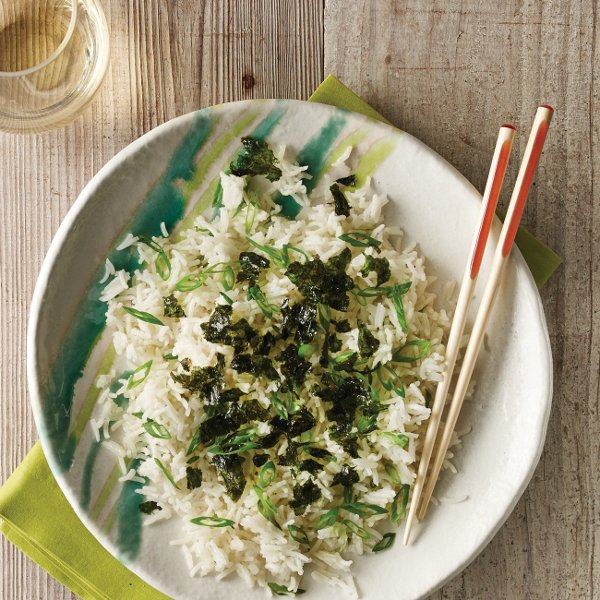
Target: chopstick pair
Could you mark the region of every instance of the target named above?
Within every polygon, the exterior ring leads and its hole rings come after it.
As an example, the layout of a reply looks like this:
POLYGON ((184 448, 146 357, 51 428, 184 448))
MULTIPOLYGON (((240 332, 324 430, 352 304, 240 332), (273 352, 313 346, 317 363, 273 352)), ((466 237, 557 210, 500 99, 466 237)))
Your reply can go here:
POLYGON ((538 107, 505 219, 495 251, 490 271, 449 408, 444 428, 433 459, 431 471, 427 476, 428 468, 432 457, 440 423, 475 287, 509 159, 516 130, 513 125, 503 125, 500 129, 483 198, 479 229, 474 237, 469 258, 462 282, 446 349, 446 363, 442 381, 438 384, 425 437, 424 444, 405 528, 403 543, 408 544, 415 516, 420 520, 425 517, 468 387, 504 270, 510 254, 553 113, 552 106, 542 105, 538 107))

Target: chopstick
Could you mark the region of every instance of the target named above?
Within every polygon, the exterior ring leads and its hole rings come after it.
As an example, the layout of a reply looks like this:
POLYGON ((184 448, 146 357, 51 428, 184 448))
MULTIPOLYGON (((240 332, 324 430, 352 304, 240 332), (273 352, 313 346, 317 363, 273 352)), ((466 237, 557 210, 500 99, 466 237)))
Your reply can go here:
POLYGON ((542 150, 554 109, 548 105, 540 105, 537 110, 532 128, 511 198, 507 214, 495 252, 489 276, 477 314, 453 395, 440 442, 437 447, 431 470, 423 491, 417 515, 420 520, 424 518, 440 472, 467 390, 488 322, 499 287, 502 275, 508 261, 534 175, 542 150))
POLYGON ((416 513, 438 431, 442 414, 460 345, 468 313, 486 245, 508 163, 516 129, 511 125, 503 125, 499 131, 481 207, 478 230, 475 234, 460 289, 456 308, 449 335, 446 351, 446 364, 442 381, 438 384, 429 420, 404 533, 403 543, 407 546, 416 513))

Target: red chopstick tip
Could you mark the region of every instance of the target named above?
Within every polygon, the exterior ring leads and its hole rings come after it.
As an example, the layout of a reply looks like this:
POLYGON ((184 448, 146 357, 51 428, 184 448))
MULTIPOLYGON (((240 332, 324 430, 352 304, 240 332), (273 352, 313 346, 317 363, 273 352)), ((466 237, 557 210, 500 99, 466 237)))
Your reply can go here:
POLYGON ((500 127, 505 128, 506 128, 517 131, 516 130, 516 127, 514 125, 510 124, 504 124, 500 127))
POLYGON ((541 108, 545 108, 553 112, 554 112, 554 109, 551 105, 547 104, 542 104, 538 107, 541 108))

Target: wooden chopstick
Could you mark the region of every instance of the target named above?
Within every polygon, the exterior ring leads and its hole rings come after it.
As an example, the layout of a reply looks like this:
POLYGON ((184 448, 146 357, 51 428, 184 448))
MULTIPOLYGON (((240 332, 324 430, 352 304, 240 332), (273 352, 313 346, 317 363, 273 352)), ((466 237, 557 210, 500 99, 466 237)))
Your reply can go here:
POLYGON ((468 312, 478 275, 509 159, 516 129, 511 125, 505 125, 500 128, 485 189, 480 213, 479 228, 474 238, 460 289, 456 308, 449 335, 446 351, 446 362, 442 381, 438 384, 429 420, 404 533, 403 545, 408 543, 417 508, 437 435, 442 414, 460 345, 468 312))
POLYGON ((437 447, 430 472, 423 490, 417 516, 421 520, 425 517, 429 503, 440 473, 474 368, 494 302, 497 296, 502 274, 506 266, 523 212, 528 194, 544 143, 553 112, 552 106, 542 105, 538 107, 510 202, 507 214, 495 252, 489 276, 477 314, 449 409, 441 439, 437 447))

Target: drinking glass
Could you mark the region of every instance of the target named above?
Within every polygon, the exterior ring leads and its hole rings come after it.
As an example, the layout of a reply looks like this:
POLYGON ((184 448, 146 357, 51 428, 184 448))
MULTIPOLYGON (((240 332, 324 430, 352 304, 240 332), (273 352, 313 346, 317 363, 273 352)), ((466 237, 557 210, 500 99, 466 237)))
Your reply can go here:
POLYGON ((61 126, 78 116, 95 95, 107 70, 109 53, 109 42, 107 24, 101 7, 96 0, 0 0, 0 130, 19 133, 37 132, 61 126))

